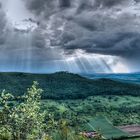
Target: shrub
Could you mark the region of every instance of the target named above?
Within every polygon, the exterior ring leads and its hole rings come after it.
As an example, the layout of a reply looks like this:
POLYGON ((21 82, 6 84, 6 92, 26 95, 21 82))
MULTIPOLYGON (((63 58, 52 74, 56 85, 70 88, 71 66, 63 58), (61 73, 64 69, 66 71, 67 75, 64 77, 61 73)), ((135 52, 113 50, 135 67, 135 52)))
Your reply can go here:
POLYGON ((20 99, 19 102, 12 105, 10 104, 11 100, 15 98, 12 94, 8 93, 7 94, 4 90, 1 94, 0 99, 0 107, 1 105, 0 112, 0 135, 1 133, 0 137, 3 139, 6 139, 21 140, 31 139, 36 140, 34 139, 39 139, 44 135, 44 131, 45 123, 44 121, 45 113, 40 111, 40 108, 41 102, 40 102, 42 90, 39 88, 38 87, 38 83, 36 82, 34 82, 31 88, 28 89, 26 94, 18 98, 20 99))

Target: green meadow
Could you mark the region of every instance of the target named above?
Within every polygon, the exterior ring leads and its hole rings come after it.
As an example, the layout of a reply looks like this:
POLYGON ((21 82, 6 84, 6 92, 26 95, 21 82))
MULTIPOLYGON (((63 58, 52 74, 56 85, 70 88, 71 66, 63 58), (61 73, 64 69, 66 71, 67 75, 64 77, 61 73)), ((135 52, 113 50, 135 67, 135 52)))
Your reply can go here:
POLYGON ((103 114, 104 116, 108 117, 111 122, 116 126, 120 125, 133 124, 140 124, 140 111, 139 113, 140 105, 140 97, 126 96, 93 96, 85 99, 73 100, 42 100, 42 108, 44 109, 46 108, 52 112, 56 118, 56 119, 62 116, 58 114, 64 114, 64 117, 74 123, 73 120, 73 118, 80 118, 77 120, 81 122, 80 123, 87 121, 91 118, 97 115, 103 114))

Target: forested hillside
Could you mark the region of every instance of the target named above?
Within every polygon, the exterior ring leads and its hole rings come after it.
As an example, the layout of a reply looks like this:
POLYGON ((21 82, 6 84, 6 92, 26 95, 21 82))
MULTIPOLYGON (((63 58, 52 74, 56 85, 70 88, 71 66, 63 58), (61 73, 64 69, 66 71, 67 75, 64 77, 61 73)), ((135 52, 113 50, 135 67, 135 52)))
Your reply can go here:
POLYGON ((40 85, 40 87, 44 90, 43 93, 42 98, 45 99, 76 99, 85 98, 89 96, 100 95, 130 95, 139 96, 140 94, 140 85, 131 84, 115 81, 108 79, 100 79, 94 80, 85 78, 78 75, 65 72, 58 72, 60 73, 48 74, 36 74, 16 73, 0 73, 0 90, 6 89, 6 91, 8 91, 15 95, 20 95, 24 93, 25 93, 26 89, 31 86, 33 81, 37 81, 40 85))

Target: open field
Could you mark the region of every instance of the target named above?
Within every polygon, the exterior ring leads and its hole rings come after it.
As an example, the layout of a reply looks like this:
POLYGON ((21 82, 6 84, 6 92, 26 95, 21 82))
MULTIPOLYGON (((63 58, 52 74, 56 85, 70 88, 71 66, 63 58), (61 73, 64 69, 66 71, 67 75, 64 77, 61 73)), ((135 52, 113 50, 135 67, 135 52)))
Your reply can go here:
POLYGON ((127 126, 123 126, 117 127, 120 129, 126 132, 127 132, 132 135, 136 136, 140 135, 140 125, 125 125, 127 126))
POLYGON ((128 137, 132 135, 129 135, 129 133, 124 132, 121 130, 113 126, 109 120, 103 116, 98 116, 96 117, 91 120, 85 125, 83 127, 84 129, 90 132, 90 131, 95 130, 101 134, 105 139, 110 139, 115 138, 128 137))
MULTIPOLYGON (((104 137, 109 139, 113 137, 116 138, 127 136, 132 136, 133 134, 120 128, 119 126, 124 126, 125 130, 125 126, 134 126, 131 124, 135 124, 135 126, 139 126, 140 122, 140 111, 139 113, 140 107, 140 97, 128 96, 92 96, 85 99, 67 100, 41 100, 41 110, 44 111, 49 112, 56 122, 57 122, 62 119, 66 121, 67 121, 68 125, 71 129, 73 131, 70 131, 69 136, 69 140, 72 140, 72 138, 75 134, 72 132, 77 131, 75 132, 87 131, 93 131, 91 130, 99 131, 103 136, 104 137), (113 126, 118 126, 118 128, 117 127, 113 126)), ((61 136, 56 131, 53 136, 54 136, 54 140, 62 140, 61 136)), ((12 104, 16 104, 16 100, 9 103, 12 104)), ((46 116, 46 121, 48 120, 48 116, 46 116)), ((133 140, 132 138, 129 140, 133 140)))
POLYGON ((126 96, 93 96, 95 97, 90 97, 86 99, 74 100, 42 100, 42 108, 43 110, 46 109, 53 113, 57 120, 58 119, 62 116, 60 115, 63 114, 63 118, 64 117, 70 120, 70 123, 73 123, 75 119, 79 118, 78 121, 78 123, 82 123, 89 120, 90 119, 99 114, 106 116, 114 124, 112 125, 118 126, 134 124, 140 124, 140 111, 139 113, 140 107, 140 101, 139 103, 140 97, 126 96))
MULTIPOLYGON (((78 134, 80 131, 80 133, 84 132, 82 133, 90 133, 95 132, 100 135, 100 136, 102 139, 111 140, 115 139, 116 140, 140 140, 139 138, 140 138, 140 137, 134 137, 133 136, 133 135, 122 130, 112 125, 112 124, 106 117, 99 115, 101 116, 97 116, 93 118, 88 122, 83 124, 78 131, 78 134)), ((68 130, 67 137, 68 135, 67 140, 75 140, 75 135, 74 131, 71 128, 68 130)), ((63 136, 59 130, 53 133, 53 139, 56 140, 60 140, 64 139, 62 138, 63 136)), ((86 140, 97 140, 93 138, 88 138, 88 136, 86 140)))
MULTIPOLYGON (((63 114, 63 118, 67 119, 71 127, 75 128, 75 126, 79 126, 87 124, 89 124, 83 127, 82 126, 82 130, 90 131, 95 130, 100 131, 103 136, 107 138, 111 138, 113 137, 117 138, 121 136, 132 136, 131 133, 125 132, 126 131, 121 131, 121 129, 117 129, 116 125, 125 125, 123 126, 130 124, 140 124, 140 111, 139 113, 140 107, 140 101, 139 103, 140 98, 139 97, 127 96, 92 96, 94 97, 89 97, 85 99, 73 100, 42 100, 43 108, 47 107, 50 111, 54 112, 55 115, 54 115, 56 119, 59 119, 61 115, 59 114, 63 114), (93 121, 89 121, 92 120, 98 116, 103 116, 103 115, 107 117, 107 121, 104 117, 102 119, 102 117, 93 121)), ((140 140, 140 138, 131 138, 127 140, 140 140)), ((81 127, 79 128, 80 130, 78 131, 81 131, 81 127)), ((123 139, 126 140, 128 139, 123 139)))

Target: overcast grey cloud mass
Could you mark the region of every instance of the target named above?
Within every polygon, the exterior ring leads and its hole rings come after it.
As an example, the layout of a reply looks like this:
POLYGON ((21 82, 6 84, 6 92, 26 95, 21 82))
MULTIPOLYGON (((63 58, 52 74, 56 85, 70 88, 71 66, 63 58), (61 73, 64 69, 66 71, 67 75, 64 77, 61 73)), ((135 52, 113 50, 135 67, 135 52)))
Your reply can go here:
POLYGON ((2 7, 0 3, 0 19, 1 17, 0 24, 0 44, 3 44, 6 38, 5 37, 5 32, 6 24, 6 20, 4 12, 2 11, 2 7))
POLYGON ((61 70, 68 70, 74 72, 131 72, 140 71, 140 63, 139 65, 140 56, 140 0, 66 0, 20 0, 24 6, 21 16, 25 18, 20 22, 17 17, 15 22, 12 18, 20 16, 20 12, 8 17, 11 7, 6 5, 13 0, 8 0, 4 1, 0 0, 1 4, 0 9, 0 18, 1 16, 0 25, 0 63, 2 67, 7 65, 8 69, 20 71, 36 71, 51 72, 61 70), (24 12, 29 13, 23 16, 24 12), (75 66, 72 70, 71 65, 75 66))

